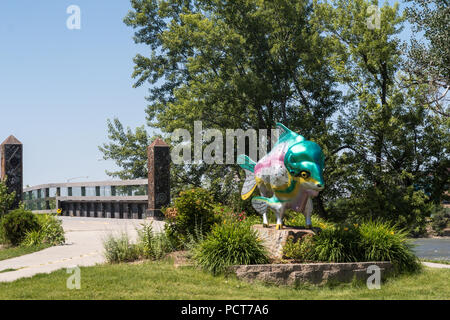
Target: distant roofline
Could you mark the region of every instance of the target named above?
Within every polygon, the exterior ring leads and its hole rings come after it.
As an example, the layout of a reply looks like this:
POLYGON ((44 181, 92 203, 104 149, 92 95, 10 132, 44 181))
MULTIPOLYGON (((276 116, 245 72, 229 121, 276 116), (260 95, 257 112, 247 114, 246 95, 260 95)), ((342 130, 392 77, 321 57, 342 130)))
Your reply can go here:
POLYGON ((101 181, 85 182, 55 183, 43 184, 25 188, 24 187, 23 192, 33 191, 33 190, 50 188, 67 187, 84 187, 107 186, 117 186, 140 185, 144 185, 148 184, 148 179, 136 179, 134 180, 117 180, 101 181))

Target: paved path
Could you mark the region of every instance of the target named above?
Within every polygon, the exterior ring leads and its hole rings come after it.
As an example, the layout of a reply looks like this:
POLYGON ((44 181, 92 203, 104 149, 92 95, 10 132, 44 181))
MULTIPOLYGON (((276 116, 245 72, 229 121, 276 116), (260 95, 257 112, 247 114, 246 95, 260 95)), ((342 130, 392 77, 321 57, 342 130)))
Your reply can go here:
POLYGON ((428 267, 433 268, 450 269, 450 265, 446 264, 436 263, 426 262, 422 262, 422 264, 428 267))
MULTIPOLYGON (((103 253, 103 245, 102 241, 108 235, 112 234, 117 235, 123 232, 127 232, 131 239, 135 240, 137 236, 136 228, 140 227, 142 223, 151 221, 145 220, 90 218, 68 217, 61 217, 66 235, 66 245, 51 247, 38 252, 6 260, 0 261, 0 271, 8 269, 14 269, 17 271, 4 272, 0 273, 0 282, 8 282, 25 277, 30 277, 39 273, 49 273, 59 269, 75 266, 91 266, 96 264, 106 262, 103 253)), ((161 231, 164 222, 157 221, 153 221, 153 226, 155 231, 161 231)))

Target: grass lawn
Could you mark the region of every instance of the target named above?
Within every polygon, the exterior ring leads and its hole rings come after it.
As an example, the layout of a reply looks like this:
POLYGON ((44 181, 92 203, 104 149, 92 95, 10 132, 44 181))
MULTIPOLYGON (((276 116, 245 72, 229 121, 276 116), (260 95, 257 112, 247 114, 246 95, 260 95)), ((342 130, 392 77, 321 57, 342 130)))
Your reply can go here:
POLYGON ((12 247, 4 248, 0 249, 0 261, 28 254, 42 250, 49 247, 49 245, 44 244, 46 245, 39 245, 27 247, 17 246, 19 247, 12 247))
POLYGON ((11 283, 0 283, 0 299, 174 299, 316 299, 450 299, 450 289, 449 285, 450 270, 425 268, 422 273, 413 275, 405 275, 390 279, 382 285, 380 290, 370 290, 363 284, 344 284, 333 286, 293 288, 264 285, 260 283, 252 284, 240 281, 235 278, 215 277, 191 267, 185 267, 175 268, 170 261, 136 263, 134 264, 101 265, 81 268, 81 290, 70 290, 66 288, 66 282, 69 276, 64 269, 50 274, 42 274, 26 279, 21 279, 11 283))

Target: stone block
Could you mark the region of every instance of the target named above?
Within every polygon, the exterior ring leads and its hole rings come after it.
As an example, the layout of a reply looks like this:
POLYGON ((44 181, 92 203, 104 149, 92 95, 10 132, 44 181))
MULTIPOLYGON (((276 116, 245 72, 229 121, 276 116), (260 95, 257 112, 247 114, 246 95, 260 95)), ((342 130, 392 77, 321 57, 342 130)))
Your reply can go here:
POLYGON ((233 266, 229 268, 230 272, 235 274, 240 279, 247 281, 252 281, 256 280, 279 285, 292 285, 298 283, 323 284, 329 281, 346 282, 350 282, 355 278, 361 280, 367 279, 370 275, 367 272, 367 268, 372 265, 377 265, 380 269, 382 278, 389 274, 393 269, 391 262, 358 262, 356 263, 318 263, 296 264, 278 264, 256 265, 249 265, 233 266))
POLYGON ((254 225, 253 228, 258 232, 259 236, 262 240, 264 245, 268 251, 271 258, 274 259, 282 259, 282 250, 288 239, 291 239, 295 242, 300 240, 304 236, 309 234, 313 235, 316 233, 310 229, 305 229, 294 227, 285 227, 281 230, 276 230, 275 225, 271 225, 266 228, 261 225, 254 225))

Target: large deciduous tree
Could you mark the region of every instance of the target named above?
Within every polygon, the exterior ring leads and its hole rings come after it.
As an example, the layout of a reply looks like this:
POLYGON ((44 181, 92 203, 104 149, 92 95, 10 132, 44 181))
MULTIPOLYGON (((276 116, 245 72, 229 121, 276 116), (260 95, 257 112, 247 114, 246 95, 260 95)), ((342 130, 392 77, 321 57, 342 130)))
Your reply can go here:
POLYGON ((346 86, 348 101, 347 109, 348 115, 341 118, 339 127, 346 142, 342 147, 343 154, 339 158, 340 170, 335 171, 343 178, 336 186, 346 191, 342 198, 330 203, 331 209, 336 215, 351 216, 358 218, 384 218, 397 222, 401 227, 406 227, 419 233, 424 231, 425 217, 430 215, 432 208, 430 197, 439 203, 445 190, 445 184, 448 178, 449 136, 448 125, 424 107, 426 102, 423 94, 427 88, 426 85, 405 86, 400 83, 405 80, 401 69, 402 59, 400 41, 397 36, 401 30, 404 19, 399 13, 398 5, 390 6, 386 4, 380 9, 380 28, 374 28, 366 22, 370 15, 369 5, 377 4, 362 0, 347 1, 337 0, 330 4, 319 4, 317 10, 322 18, 321 22, 335 44, 333 64, 341 83, 346 86))
MULTIPOLYGON (((448 185, 449 149, 449 119, 436 115, 427 106, 430 83, 408 81, 400 41, 397 37, 405 21, 397 6, 384 5, 380 10, 380 25, 367 23, 377 3, 364 0, 323 2, 304 0, 248 0, 230 1, 208 0, 131 0, 131 8, 124 22, 135 30, 134 42, 148 45, 150 54, 135 56, 135 86, 149 85, 147 124, 152 128, 158 128, 166 135, 179 128, 187 129, 193 137, 193 121, 201 120, 204 128, 219 129, 224 135, 225 129, 271 129, 278 121, 320 144, 326 156, 325 173, 326 188, 315 201, 318 213, 336 220, 378 218, 388 219, 416 233, 423 231, 425 217, 429 215, 434 203, 439 204, 448 185)), ((172 174, 174 191, 186 186, 207 186, 221 202, 233 202, 240 187, 236 180, 243 182, 242 171, 235 165, 193 163, 188 165, 174 165, 172 174)), ((103 146, 104 157, 115 159, 124 170, 116 176, 137 177, 146 173, 137 169, 145 160, 145 147, 150 141, 143 128, 125 133, 119 121, 109 124, 110 137, 114 142, 103 146)))
POLYGON ((412 37, 408 52, 408 58, 406 67, 410 74, 410 82, 427 84, 427 91, 425 92, 427 99, 427 104, 432 110, 441 115, 446 117, 450 117, 450 111, 448 108, 448 94, 450 87, 450 2, 446 0, 410 0, 410 5, 406 10, 406 14, 413 27, 415 33, 421 34, 422 40, 412 37))
MULTIPOLYGON (((327 62, 330 56, 330 44, 315 24, 311 23, 312 1, 283 0, 269 1, 169 1, 131 0, 132 9, 125 18, 125 23, 136 29, 134 42, 147 44, 152 53, 148 56, 136 55, 134 76, 136 80, 135 86, 151 83, 147 118, 149 126, 161 129, 166 134, 178 128, 188 129, 192 135, 194 120, 202 121, 203 128, 228 129, 271 129, 278 121, 322 145, 326 152, 339 146, 339 138, 334 136, 330 119, 340 106, 340 95, 336 88, 332 70, 327 62)), ((238 190, 235 183, 230 183, 239 173, 237 166, 197 165, 192 167, 223 198, 238 190)))

